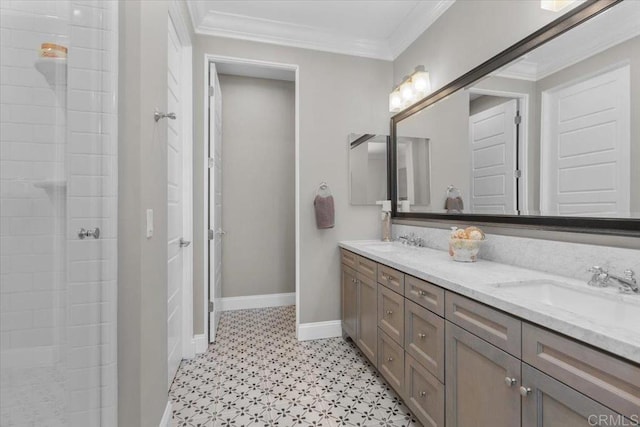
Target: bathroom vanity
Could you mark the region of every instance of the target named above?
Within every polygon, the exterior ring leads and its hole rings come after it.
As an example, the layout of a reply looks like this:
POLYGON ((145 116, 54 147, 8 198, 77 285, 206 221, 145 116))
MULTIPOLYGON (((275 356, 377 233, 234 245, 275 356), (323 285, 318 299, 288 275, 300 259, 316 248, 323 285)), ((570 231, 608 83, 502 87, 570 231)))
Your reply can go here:
POLYGON ((351 338, 363 353, 401 397, 423 425, 457 427, 475 425, 499 427, 532 426, 638 425, 640 418, 640 295, 622 295, 613 289, 593 289, 578 281, 532 270, 483 260, 476 263, 455 263, 443 251, 375 241, 341 242, 342 334, 351 338))

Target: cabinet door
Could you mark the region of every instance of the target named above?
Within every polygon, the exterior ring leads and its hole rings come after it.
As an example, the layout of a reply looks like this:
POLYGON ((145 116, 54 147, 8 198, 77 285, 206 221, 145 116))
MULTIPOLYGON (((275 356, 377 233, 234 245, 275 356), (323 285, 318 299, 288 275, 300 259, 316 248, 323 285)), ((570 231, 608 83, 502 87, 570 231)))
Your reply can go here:
POLYGON ((444 350, 445 323, 444 319, 424 308, 406 299, 405 304, 405 336, 404 347, 406 352, 410 354, 442 382, 444 383, 444 362, 445 348, 444 350))
POLYGON ((401 397, 404 397, 405 355, 403 348, 380 329, 378 331, 378 369, 383 376, 401 397))
POLYGON ((437 378, 430 373, 410 355, 406 353, 405 358, 405 394, 404 398, 407 405, 414 413, 425 427, 444 427, 445 387, 437 378))
POLYGON ((523 399, 522 416, 522 427, 575 427, 598 426, 633 425, 630 420, 626 420, 620 415, 571 388, 535 369, 526 364, 522 364, 522 382, 526 395, 523 399))
POLYGON ((518 427, 521 423, 521 398, 519 393, 521 361, 472 334, 447 321, 446 326, 446 407, 446 427, 490 426, 495 427, 518 427), (507 379, 514 379, 515 383, 510 383, 507 379))
POLYGON ((343 264, 342 269, 341 291, 342 295, 341 307, 342 317, 342 326, 343 332, 351 337, 355 341, 357 337, 357 290, 358 286, 355 271, 343 264))
POLYGON ((404 297, 390 290, 382 285, 378 286, 377 320, 378 326, 393 339, 399 344, 403 346, 404 336, 404 297))
POLYGON ((371 362, 377 367, 377 284, 374 279, 370 278, 357 272, 358 290, 357 334, 356 343, 360 349, 371 362))

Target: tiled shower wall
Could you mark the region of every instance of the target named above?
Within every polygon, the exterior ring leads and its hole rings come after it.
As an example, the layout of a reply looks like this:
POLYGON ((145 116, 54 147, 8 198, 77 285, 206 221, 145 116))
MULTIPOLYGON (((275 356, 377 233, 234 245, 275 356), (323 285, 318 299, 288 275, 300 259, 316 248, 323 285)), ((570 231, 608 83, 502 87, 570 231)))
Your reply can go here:
POLYGON ((28 425, 116 425, 116 275, 117 149, 116 120, 117 44, 117 1, 5 1, 0 4, 1 81, 0 190, 0 298, 0 377, 0 424, 9 426, 28 425), (47 78, 35 68, 40 45, 44 41, 68 46, 67 79, 61 79, 63 67, 47 78), (78 229, 101 227, 100 240, 78 239, 78 229))

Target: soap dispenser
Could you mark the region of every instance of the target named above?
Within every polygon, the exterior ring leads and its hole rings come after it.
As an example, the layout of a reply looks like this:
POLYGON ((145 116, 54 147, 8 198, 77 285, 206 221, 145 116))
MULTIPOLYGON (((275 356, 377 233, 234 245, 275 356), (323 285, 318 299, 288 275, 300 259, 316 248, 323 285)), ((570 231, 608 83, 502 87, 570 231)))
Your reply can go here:
POLYGON ((385 200, 383 201, 378 201, 375 203, 382 206, 381 218, 382 224, 381 235, 382 241, 387 242, 391 241, 391 200, 385 200))

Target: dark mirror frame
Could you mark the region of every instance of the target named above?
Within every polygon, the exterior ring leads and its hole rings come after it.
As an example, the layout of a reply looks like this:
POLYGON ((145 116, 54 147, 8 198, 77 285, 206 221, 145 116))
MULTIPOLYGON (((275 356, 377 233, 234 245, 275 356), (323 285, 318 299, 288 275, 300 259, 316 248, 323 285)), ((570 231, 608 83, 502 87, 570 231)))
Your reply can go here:
POLYGON ((396 134, 398 122, 447 97, 506 65, 522 55, 553 39, 619 3, 624 0, 588 0, 480 65, 392 117, 390 127, 390 145, 388 149, 389 193, 392 203, 392 218, 402 220, 469 222, 498 226, 508 225, 517 227, 599 234, 610 234, 640 237, 640 219, 632 218, 601 218, 557 216, 507 215, 427 213, 421 212, 397 212, 397 164, 396 153, 397 147, 396 134))

